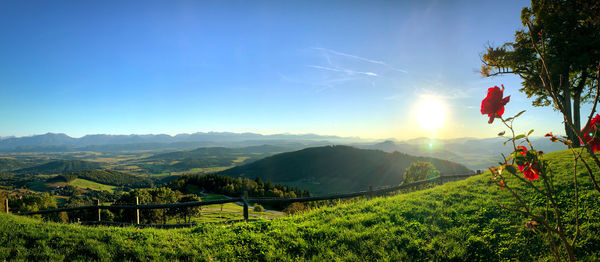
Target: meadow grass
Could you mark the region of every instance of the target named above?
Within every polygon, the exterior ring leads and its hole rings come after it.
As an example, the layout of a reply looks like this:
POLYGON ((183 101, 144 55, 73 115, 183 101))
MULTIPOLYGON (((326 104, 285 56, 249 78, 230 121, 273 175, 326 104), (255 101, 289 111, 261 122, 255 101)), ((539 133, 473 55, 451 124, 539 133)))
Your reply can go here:
MULTIPOLYGON (((0 214, 0 259, 14 260, 158 260, 247 261, 426 261, 435 260, 454 261, 551 260, 548 248, 539 235, 523 226, 529 218, 501 209, 497 203, 510 203, 513 197, 505 190, 501 190, 490 181, 490 173, 485 173, 462 181, 449 183, 426 190, 386 197, 350 202, 341 201, 338 205, 320 208, 298 215, 278 219, 225 225, 219 224, 205 224, 189 229, 146 229, 107 227, 89 227, 45 222, 29 218, 0 214)), ((600 260, 600 205, 598 192, 593 191, 587 174, 579 174, 581 201, 580 218, 582 233, 574 250, 581 260, 594 261, 600 260)), ((571 203, 573 192, 569 189, 572 184, 572 168, 568 151, 547 154, 556 173, 556 188, 560 190, 560 204, 566 206, 571 203)), ((572 232, 574 222, 573 211, 564 216, 568 232, 572 232)), ((522 189, 523 197, 534 203, 539 200, 528 190, 522 189)))
POLYGON ((94 182, 89 180, 77 178, 67 184, 84 189, 90 189, 98 191, 106 191, 113 192, 118 188, 115 186, 102 184, 94 182))

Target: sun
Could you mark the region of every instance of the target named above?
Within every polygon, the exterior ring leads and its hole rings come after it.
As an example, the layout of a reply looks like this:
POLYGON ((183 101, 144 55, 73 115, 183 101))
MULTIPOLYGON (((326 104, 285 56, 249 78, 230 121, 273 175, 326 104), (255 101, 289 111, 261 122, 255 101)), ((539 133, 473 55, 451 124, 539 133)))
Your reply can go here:
POLYGON ((446 113, 446 108, 442 100, 436 97, 432 96, 425 96, 417 103, 416 113, 416 117, 420 127, 428 131, 436 131, 442 127, 445 119, 446 113))

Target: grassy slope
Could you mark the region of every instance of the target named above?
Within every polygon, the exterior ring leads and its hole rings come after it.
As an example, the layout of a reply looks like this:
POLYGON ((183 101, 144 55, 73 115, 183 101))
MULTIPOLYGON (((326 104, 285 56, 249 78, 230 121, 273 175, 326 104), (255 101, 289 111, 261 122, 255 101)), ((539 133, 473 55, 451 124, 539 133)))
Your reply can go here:
MULTIPOLYGON (((0 214, 0 259, 11 258, 34 260, 61 259, 104 259, 108 260, 137 259, 250 260, 376 260, 487 260, 527 260, 548 259, 547 249, 537 235, 521 226, 528 219, 498 208, 497 203, 511 198, 505 190, 500 190, 491 184, 488 175, 484 174, 461 182, 451 183, 428 190, 367 201, 363 200, 320 209, 302 215, 270 221, 224 225, 206 224, 193 229, 167 230, 100 227, 95 228, 39 222, 32 219, 0 214)), ((586 175, 580 175, 579 179, 585 189, 581 191, 585 210, 581 235, 577 250, 578 256, 593 260, 600 259, 600 205, 597 192, 592 191, 586 175)), ((555 170, 566 173, 570 170, 567 151, 548 155, 553 161, 555 170)), ((571 181, 568 175, 557 176, 558 188, 568 185, 571 181)), ((567 203, 570 192, 565 190, 562 203, 567 203)), ((573 218, 567 214, 565 220, 572 222, 573 218)))
POLYGON ((92 189, 98 191, 106 191, 113 192, 117 187, 115 186, 103 184, 84 179, 78 178, 68 183, 69 184, 73 186, 85 189, 92 189))

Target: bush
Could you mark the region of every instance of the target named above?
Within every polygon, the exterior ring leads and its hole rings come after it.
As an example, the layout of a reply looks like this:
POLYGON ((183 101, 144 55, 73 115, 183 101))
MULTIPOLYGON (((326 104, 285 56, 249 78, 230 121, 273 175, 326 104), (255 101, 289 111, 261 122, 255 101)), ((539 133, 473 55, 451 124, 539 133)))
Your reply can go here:
POLYGON ((264 207, 258 204, 256 204, 253 209, 255 213, 256 212, 262 212, 264 211, 264 207))
POLYGON ((283 211, 288 214, 296 214, 304 211, 308 209, 303 203, 295 202, 294 202, 284 209, 283 211))

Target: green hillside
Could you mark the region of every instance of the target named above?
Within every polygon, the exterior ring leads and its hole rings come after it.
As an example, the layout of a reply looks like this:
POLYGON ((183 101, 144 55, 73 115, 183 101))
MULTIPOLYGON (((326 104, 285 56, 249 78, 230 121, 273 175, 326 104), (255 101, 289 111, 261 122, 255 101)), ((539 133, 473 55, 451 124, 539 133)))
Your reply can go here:
POLYGON ((211 158, 221 158, 226 157, 237 156, 243 154, 270 154, 287 150, 282 147, 267 145, 263 145, 261 146, 255 146, 239 148, 213 147, 208 147, 198 148, 194 150, 186 151, 178 151, 166 153, 159 154, 149 157, 149 159, 172 161, 186 159, 211 158))
POLYGON ((245 161, 249 162, 266 157, 275 153, 286 151, 286 148, 268 145, 254 146, 238 148, 214 147, 205 147, 187 151, 179 151, 157 154, 137 161, 137 164, 146 170, 151 173, 161 173, 165 171, 191 171, 196 172, 202 168, 216 168, 220 170, 226 169, 233 166, 238 165, 245 161))
POLYGON ((107 185, 84 179, 77 178, 69 182, 68 184, 72 186, 77 187, 84 189, 89 189, 99 191, 106 191, 113 192, 116 188, 117 187, 111 185, 107 185))
POLYGON ((452 174, 468 174, 474 172, 460 164, 435 158, 419 157, 396 152, 392 153, 387 153, 377 150, 360 149, 348 146, 325 146, 323 147, 314 147, 292 152, 278 154, 252 163, 232 168, 218 173, 235 177, 241 176, 251 178, 259 177, 264 180, 278 183, 289 184, 305 188, 316 194, 336 192, 365 190, 369 186, 379 186, 399 184, 402 180, 402 175, 412 162, 419 161, 430 161, 441 173, 452 174))
POLYGON ((68 173, 85 170, 91 170, 101 168, 100 164, 93 162, 78 160, 58 160, 47 163, 27 168, 17 170, 16 173, 25 174, 63 174, 68 173))
POLYGON ((145 177, 133 175, 113 170, 102 169, 100 170, 91 170, 79 171, 55 177, 51 180, 59 181, 63 181, 67 182, 77 178, 84 179, 107 185, 118 186, 118 187, 141 188, 152 187, 153 183, 151 179, 145 177))
MULTIPOLYGON (((37 220, 4 214, 0 214, 0 259, 35 260, 152 260, 265 261, 273 260, 292 261, 304 260, 321 261, 415 261, 484 261, 515 260, 526 261, 551 259, 548 249, 538 235, 523 226, 527 218, 498 208, 499 203, 513 200, 508 192, 497 188, 490 180, 487 173, 458 182, 450 183, 426 190, 371 200, 361 200, 318 209, 304 214, 276 220, 226 225, 206 224, 190 229, 166 230, 104 227, 89 227, 42 222, 37 220)), ((575 248, 578 258, 588 261, 598 261, 600 256, 600 203, 597 192, 593 191, 587 175, 582 173, 578 178, 580 184, 582 233, 575 248)), ((572 182, 569 151, 547 154, 556 173, 556 188, 562 192, 560 202, 567 205, 574 193, 566 189, 572 182)), ((572 212, 564 215, 568 231, 573 230, 574 218, 572 212)))
POLYGON ((1 158, 0 159, 0 172, 5 172, 30 167, 36 165, 36 161, 31 160, 16 159, 8 157, 3 157, 1 158))

